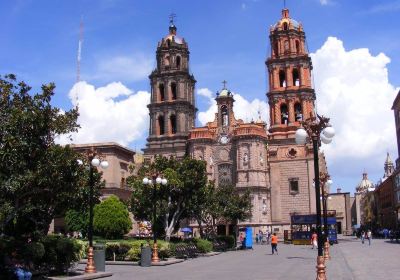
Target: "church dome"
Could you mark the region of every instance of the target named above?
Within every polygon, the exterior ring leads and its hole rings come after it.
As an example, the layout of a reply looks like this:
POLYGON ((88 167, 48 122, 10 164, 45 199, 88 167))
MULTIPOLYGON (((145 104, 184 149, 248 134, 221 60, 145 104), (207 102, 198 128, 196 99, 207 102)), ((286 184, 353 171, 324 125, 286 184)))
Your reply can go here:
POLYGON ((230 94, 230 93, 227 89, 223 89, 219 94, 220 97, 225 96, 229 96, 230 94))
POLYGON ((373 191, 375 188, 373 183, 369 180, 368 181, 367 173, 364 172, 363 175, 363 177, 361 181, 356 188, 356 192, 359 193, 363 193, 369 191, 373 191))
POLYGON ((289 17, 289 10, 285 8, 285 9, 282 10, 282 17, 276 24, 272 26, 272 29, 276 30, 280 29, 283 30, 287 30, 291 28, 297 29, 301 28, 301 24, 295 20, 289 17))

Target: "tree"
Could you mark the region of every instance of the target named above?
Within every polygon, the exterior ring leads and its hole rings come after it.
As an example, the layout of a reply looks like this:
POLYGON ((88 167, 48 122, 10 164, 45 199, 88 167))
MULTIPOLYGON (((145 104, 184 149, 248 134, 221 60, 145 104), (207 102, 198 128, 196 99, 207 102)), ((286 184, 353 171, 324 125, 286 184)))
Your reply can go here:
POLYGON ((86 237, 88 231, 89 223, 89 217, 87 211, 83 212, 77 211, 73 209, 71 209, 66 212, 65 217, 64 219, 67 231, 72 232, 81 232, 82 236, 86 237))
POLYGON ((153 163, 140 169, 137 176, 131 176, 127 181, 132 189, 131 209, 136 219, 147 220, 152 220, 152 211, 154 203, 156 204, 157 214, 163 226, 166 240, 169 240, 171 235, 174 231, 182 218, 186 217, 188 212, 188 207, 194 203, 193 199, 200 193, 207 184, 206 163, 203 161, 192 159, 187 157, 179 161, 173 158, 156 157, 153 163), (143 185, 142 180, 146 174, 162 173, 168 181, 168 185, 158 185, 156 192, 156 202, 153 201, 152 187, 143 185))
POLYGON ((112 195, 105 200, 98 204, 94 208, 94 219, 93 221, 94 231, 101 236, 110 239, 115 239, 122 238, 124 234, 128 233, 132 226, 132 223, 129 214, 127 206, 122 202, 116 196, 112 195))
POLYGON ((212 235, 216 235, 216 227, 218 223, 232 223, 236 225, 237 221, 248 219, 251 215, 251 209, 250 192, 246 190, 243 194, 239 194, 233 185, 222 185, 216 188, 213 184, 209 184, 205 191, 205 196, 201 199, 205 202, 199 207, 194 206, 192 214, 199 224, 199 228, 204 223, 206 226, 206 232, 207 236, 212 235))
POLYGON ((54 94, 55 85, 51 83, 42 86, 40 93, 34 94, 30 93, 31 88, 23 82, 17 82, 15 75, 8 75, 4 77, 0 76, 0 229, 0 233, 18 238, 27 239, 34 232, 42 235, 47 233, 50 224, 55 214, 62 212, 75 202, 77 195, 86 183, 83 179, 85 170, 77 164, 78 155, 69 147, 55 144, 55 139, 58 135, 71 133, 77 130, 79 126, 76 122, 78 115, 77 108, 64 112, 51 105, 51 99, 54 94))

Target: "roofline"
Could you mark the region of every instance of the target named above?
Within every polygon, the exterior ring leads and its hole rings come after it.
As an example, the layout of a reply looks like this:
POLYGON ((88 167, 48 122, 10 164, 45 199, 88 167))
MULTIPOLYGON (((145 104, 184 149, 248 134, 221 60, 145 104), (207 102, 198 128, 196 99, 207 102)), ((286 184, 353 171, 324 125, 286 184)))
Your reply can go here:
POLYGON ((391 108, 393 111, 395 106, 398 102, 399 104, 400 98, 400 89, 399 92, 398 92, 396 97, 394 101, 393 102, 392 108, 391 108))
POLYGON ((136 153, 136 152, 130 149, 115 142, 97 142, 99 143, 94 143, 76 144, 70 144, 68 145, 72 148, 78 148, 82 149, 95 147, 102 148, 116 148, 130 154, 135 155, 136 153))

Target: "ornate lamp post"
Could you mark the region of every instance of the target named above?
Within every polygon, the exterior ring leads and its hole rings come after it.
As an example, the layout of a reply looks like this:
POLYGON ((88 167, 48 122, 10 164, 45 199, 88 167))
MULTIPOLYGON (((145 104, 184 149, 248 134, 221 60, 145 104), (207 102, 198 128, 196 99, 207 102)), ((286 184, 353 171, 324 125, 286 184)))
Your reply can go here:
POLYGON ((317 218, 316 223, 317 228, 318 244, 317 271, 317 280, 325 280, 326 278, 325 265, 323 253, 323 240, 321 228, 321 212, 320 191, 319 162, 318 149, 321 141, 326 144, 330 143, 335 133, 333 128, 329 125, 329 119, 322 116, 317 115, 317 117, 311 117, 306 120, 301 122, 303 128, 299 128, 296 132, 295 139, 297 144, 305 144, 309 138, 312 142, 313 146, 314 162, 315 186, 316 208, 316 214, 317 218))
MULTIPOLYGON (((92 149, 87 152, 86 156, 88 160, 89 164, 89 220, 88 237, 89 243, 88 254, 88 259, 87 264, 85 268, 85 273, 95 273, 96 270, 93 258, 93 201, 94 183, 94 179, 93 175, 94 169, 100 167, 104 169, 108 168, 109 164, 107 161, 99 159, 97 156, 100 156, 95 149, 92 149)), ((78 159, 78 164, 82 165, 83 161, 78 159)))
POLYGON ((156 221, 156 184, 161 185, 159 184, 166 185, 168 182, 166 178, 163 178, 159 176, 162 174, 155 173, 150 177, 153 179, 146 178, 148 177, 143 178, 143 184, 146 185, 153 185, 153 195, 152 193, 153 201, 153 221, 152 225, 153 235, 153 247, 152 258, 152 262, 159 262, 157 242, 156 231, 155 225, 156 221))
POLYGON ((332 183, 332 181, 329 174, 324 172, 320 172, 320 177, 322 196, 323 212, 324 228, 325 238, 324 236, 325 241, 324 246, 324 257, 325 261, 330 259, 329 248, 329 230, 327 220, 327 206, 328 192, 326 188, 325 190, 325 187, 329 187, 332 183))

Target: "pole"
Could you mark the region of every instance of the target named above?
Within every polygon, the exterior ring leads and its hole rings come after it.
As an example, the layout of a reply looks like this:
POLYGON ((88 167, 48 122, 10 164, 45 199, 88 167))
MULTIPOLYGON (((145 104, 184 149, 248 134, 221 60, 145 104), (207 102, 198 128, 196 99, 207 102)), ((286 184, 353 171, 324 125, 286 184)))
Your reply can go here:
POLYGON ((152 262, 159 262, 158 251, 156 233, 156 176, 153 176, 153 195, 152 193, 153 199, 153 247, 152 262))
POLYGON ((85 272, 88 273, 94 273, 97 271, 96 270, 93 257, 93 190, 94 186, 93 173, 93 167, 91 164, 93 157, 89 157, 89 220, 88 237, 89 241, 88 258, 87 264, 85 268, 85 272))
POLYGON ((319 167, 318 144, 318 135, 312 135, 313 148, 314 158, 314 166, 315 180, 316 214, 316 223, 317 231, 318 245, 317 270, 317 280, 326 280, 325 267, 325 262, 323 254, 323 246, 324 242, 322 237, 321 226, 321 213, 320 190, 319 167))
POLYGON ((323 183, 322 186, 322 193, 323 211, 324 228, 325 238, 324 236, 325 241, 328 241, 329 234, 327 218, 327 198, 325 194, 325 183, 323 183))

